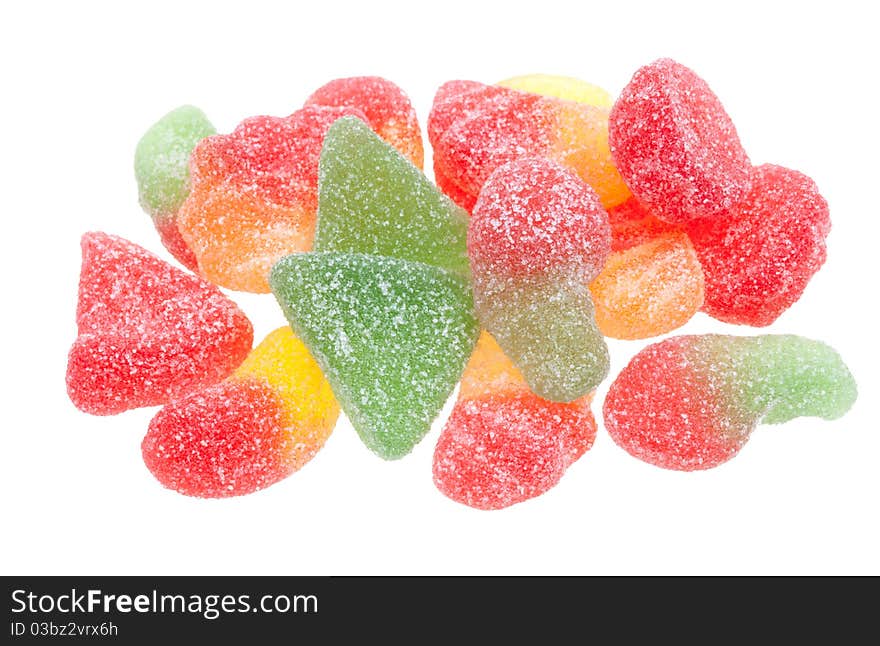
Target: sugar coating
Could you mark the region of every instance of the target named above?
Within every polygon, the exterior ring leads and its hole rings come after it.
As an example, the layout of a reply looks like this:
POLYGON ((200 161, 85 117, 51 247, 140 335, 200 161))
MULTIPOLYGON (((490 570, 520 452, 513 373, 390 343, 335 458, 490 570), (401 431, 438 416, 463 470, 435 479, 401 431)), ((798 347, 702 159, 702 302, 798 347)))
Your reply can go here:
POLYGON ((255 292, 269 292, 267 275, 274 262, 289 253, 311 249, 316 217, 318 162, 324 135, 332 123, 339 117, 352 114, 363 117, 355 108, 308 106, 285 118, 264 116, 247 118, 230 135, 219 135, 205 139, 196 146, 191 157, 192 190, 178 213, 178 226, 184 239, 196 255, 202 275, 219 285, 233 289, 255 292))
MULTIPOLYGON (((551 107, 540 96, 499 89, 493 92, 474 92, 464 97, 484 97, 473 110, 465 110, 463 116, 454 119, 444 131, 434 148, 435 163, 445 176, 451 179, 463 190, 473 195, 478 194, 485 182, 496 168, 525 156, 547 156, 553 146, 554 114, 551 107)), ((442 104, 434 109, 440 111, 447 108, 442 104)))
POLYGON ((427 123, 428 138, 432 147, 436 149, 447 130, 458 121, 468 119, 481 111, 484 106, 494 103, 505 103, 517 97, 517 93, 509 89, 467 80, 455 80, 446 82, 440 86, 436 92, 427 123))
POLYGON ((532 390, 541 397, 562 402, 574 400, 592 390, 608 372, 608 351, 596 324, 588 283, 598 274, 610 250, 610 231, 607 216, 594 191, 570 171, 556 163, 542 158, 525 158, 500 167, 486 183, 473 212, 468 232, 468 250, 473 276, 474 305, 481 323, 493 336, 522 373, 532 390))
POLYGON ((640 245, 621 251, 611 253, 602 271, 589 286, 595 307, 597 324, 603 335, 621 339, 641 339, 667 333, 685 324, 700 308, 704 301, 704 283, 702 270, 693 247, 685 233, 667 233, 640 245))
POLYGON ((476 202, 479 191, 472 191, 460 186, 454 175, 448 177, 443 168, 444 162, 438 158, 436 151, 444 134, 457 121, 466 119, 479 112, 484 103, 498 97, 500 101, 506 101, 517 95, 512 90, 496 86, 489 86, 478 82, 463 80, 454 80, 445 83, 439 87, 435 94, 433 106, 428 118, 427 127, 429 141, 434 149, 433 164, 434 177, 437 187, 470 214, 476 202))
POLYGON ((438 90, 428 123, 429 138, 434 147, 435 175, 442 175, 444 185, 454 185, 460 191, 475 197, 493 171, 506 163, 528 156, 540 156, 560 162, 575 171, 582 179, 593 187, 606 207, 621 203, 629 197, 629 191, 613 164, 608 141, 608 112, 605 108, 493 86, 486 86, 472 82, 456 81, 445 84, 438 90))
POLYGON ((167 114, 150 127, 138 142, 135 153, 134 166, 140 204, 151 217, 163 244, 179 262, 191 270, 198 271, 196 258, 181 236, 176 223, 177 213, 189 191, 189 159, 192 150, 201 139, 216 133, 215 129, 202 111, 192 106, 181 106, 167 114))
POLYGON ((327 132, 319 163, 319 193, 318 220, 314 246, 315 251, 337 251, 389 256, 438 266, 461 275, 468 273, 466 242, 468 215, 435 187, 423 173, 394 148, 378 137, 366 124, 354 117, 345 117, 335 122, 327 132))
POLYGON ((422 169, 424 161, 424 154, 420 128, 416 112, 409 99, 402 89, 387 79, 373 76, 364 76, 336 79, 326 84, 314 92, 307 100, 305 106, 316 105, 355 108, 363 113, 366 121, 380 137, 398 150, 417 167, 422 169))
POLYGON ((335 425, 339 410, 328 384, 306 349, 286 326, 273 332, 251 352, 236 372, 225 381, 168 404, 154 417, 142 444, 142 454, 146 466, 163 485, 185 495, 207 498, 218 498, 249 494, 278 482, 299 469, 320 450, 335 425))
POLYGON ((427 432, 457 382, 479 333, 472 309, 472 298, 466 280, 435 266, 386 257, 357 254, 312 252, 288 256, 277 263, 270 274, 271 287, 291 326, 320 365, 342 408, 367 447, 386 460, 405 456, 427 432))
POLYGON ((606 428, 616 443, 640 460, 665 468, 688 471, 715 467, 737 454, 759 422, 780 423, 802 415, 834 419, 844 414, 853 404, 857 395, 855 381, 838 354, 824 343, 792 335, 767 335, 748 337, 702 335, 673 337, 647 347, 637 354, 610 387, 603 408, 606 428))
POLYGON ((769 325, 799 299, 811 277, 820 269, 826 258, 825 240, 831 227, 828 205, 812 179, 796 171, 775 165, 763 165, 754 169, 751 190, 727 219, 697 223, 687 228, 706 277, 706 299, 703 309, 713 317, 726 322, 759 326, 769 325))
POLYGON ((557 403, 541 399, 531 392, 519 372, 488 333, 483 332, 463 374, 458 400, 440 436, 434 453, 433 476, 435 484, 442 493, 457 502, 483 510, 504 508, 542 494, 557 484, 567 468, 592 446, 596 432, 596 425, 589 406, 593 396, 589 395, 570 403, 557 403))
POLYGON ((601 87, 580 79, 566 76, 542 74, 529 74, 509 78, 499 82, 499 86, 521 91, 592 105, 603 108, 611 108, 613 101, 611 95, 601 87))
POLYGON ((750 163, 731 120, 719 100, 706 83, 690 69, 670 59, 660 59, 639 69, 617 99, 610 113, 609 138, 614 161, 632 193, 659 218, 670 223, 681 224, 702 218, 721 218, 743 199, 750 187, 750 163))
POLYGON ((474 274, 503 274, 507 276, 535 275, 550 272, 573 273, 588 282, 599 273, 610 251, 610 231, 607 212, 602 208, 594 191, 572 172, 559 164, 540 158, 525 158, 500 167, 483 187, 468 228, 468 253, 474 274))
POLYGON ((133 408, 158 405, 219 381, 231 373, 249 353, 253 339, 252 325, 242 311, 216 288, 197 277, 175 268, 144 249, 124 239, 93 231, 82 236, 82 263, 77 310, 78 336, 69 353, 66 380, 68 393, 72 402, 83 411, 98 415, 111 415, 133 408))

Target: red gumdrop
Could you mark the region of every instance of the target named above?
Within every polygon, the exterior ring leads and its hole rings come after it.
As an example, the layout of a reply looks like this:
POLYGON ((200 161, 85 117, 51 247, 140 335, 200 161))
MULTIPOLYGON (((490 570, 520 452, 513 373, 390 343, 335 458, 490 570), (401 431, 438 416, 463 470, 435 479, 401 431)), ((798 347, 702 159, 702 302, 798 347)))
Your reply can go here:
POLYGON ((433 479, 439 490, 453 500, 472 507, 486 510, 503 508, 542 494, 557 484, 567 468, 592 446, 596 432, 596 425, 588 405, 554 403, 539 399, 530 393, 514 397, 503 397, 464 401, 457 404, 446 424, 435 449, 433 464, 433 479))
POLYGON ((70 350, 66 379, 69 396, 77 407, 92 414, 107 415, 138 407, 158 405, 225 378, 242 362, 250 350, 253 338, 252 326, 241 310, 216 288, 203 280, 174 267, 142 248, 124 239, 102 233, 86 233, 82 239, 83 256, 77 310, 78 337, 70 350))
POLYGON ((436 92, 431 110, 428 118, 427 127, 429 141, 433 147, 437 147, 442 137, 451 126, 460 120, 469 118, 473 114, 483 109, 486 104, 498 101, 503 102, 517 96, 518 92, 503 87, 487 85, 472 81, 457 80, 444 83, 436 92))
POLYGON ((284 413, 278 397, 268 384, 255 380, 228 380, 171 403, 158 412, 151 422, 142 444, 142 455, 147 468, 166 487, 190 496, 213 498, 243 495, 262 489, 288 476, 293 469, 291 440, 284 429, 284 413))
POLYGON ((608 209, 608 216, 611 229, 611 252, 622 251, 651 241, 659 236, 669 233, 682 231, 681 227, 667 223, 654 217, 649 210, 634 197, 630 197, 624 203, 608 209))
POLYGON ((703 310, 713 317, 726 322, 759 326, 769 325, 799 299, 811 277, 820 269, 826 258, 825 240, 831 228, 828 206, 812 179, 796 171, 775 165, 763 165, 754 169, 752 189, 727 219, 696 223, 687 229, 705 274, 705 299, 703 310))
POLYGON ((443 175, 441 171, 437 169, 435 162, 434 173, 435 183, 438 189, 459 206, 469 213, 473 210, 477 197, 463 191, 459 188, 455 182, 443 175))
POLYGON ((609 117, 609 141, 614 161, 631 192, 662 220, 680 225, 701 218, 723 217, 743 199, 750 188, 750 163, 731 120, 718 98, 703 80, 688 68, 670 59, 659 59, 637 71, 614 104, 609 117))
POLYGON ((396 148, 415 165, 421 168, 424 161, 424 155, 420 128, 415 110, 409 98, 399 86, 384 78, 373 76, 365 76, 336 79, 326 84, 314 92, 306 101, 305 106, 317 105, 352 108, 362 111, 365 116, 364 121, 381 137, 396 148))
POLYGON ((674 337, 647 347, 638 353, 619 374, 608 390, 603 407, 605 427, 615 443, 640 460, 663 468, 688 471, 712 468, 732 458, 744 446, 755 420, 738 419, 720 386, 715 384, 703 368, 688 356, 690 337, 674 337))
POLYGON ((523 158, 500 167, 485 184, 473 212, 468 231, 468 251, 474 275, 497 274, 512 276, 533 275, 555 269, 566 270, 574 268, 580 273, 585 284, 601 271, 610 250, 610 232, 607 215, 593 189, 574 173, 557 163, 543 158, 523 158))
POLYGON ((554 104, 539 96, 506 90, 506 93, 496 95, 490 100, 483 99, 479 103, 479 109, 465 119, 459 118, 446 130, 434 149, 435 166, 446 177, 454 180, 461 190, 476 196, 493 171, 506 163, 528 156, 548 156, 552 148, 557 116, 554 104))
POLYGON ((439 87, 435 93, 433 103, 435 106, 457 96, 473 91, 493 87, 480 82, 468 80, 452 80, 444 83, 439 87))
POLYGON ((243 120, 231 134, 207 137, 197 144, 191 156, 191 176, 194 189, 202 184, 221 185, 240 191, 252 193, 261 200, 284 205, 307 203, 314 201, 317 190, 318 164, 324 136, 332 123, 343 116, 351 115, 364 119, 363 113, 355 108, 311 106, 296 111, 288 117, 257 116, 243 120))

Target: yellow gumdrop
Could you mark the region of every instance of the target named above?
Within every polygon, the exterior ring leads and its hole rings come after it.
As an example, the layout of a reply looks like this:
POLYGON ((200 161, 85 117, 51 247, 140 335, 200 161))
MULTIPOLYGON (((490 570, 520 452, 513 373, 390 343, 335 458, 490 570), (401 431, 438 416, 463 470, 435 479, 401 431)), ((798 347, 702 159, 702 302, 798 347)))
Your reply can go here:
POLYGON ((648 242, 610 255, 602 271, 590 285, 595 307, 596 322, 604 336, 621 339, 642 339, 666 333, 686 323, 701 308, 704 297, 704 282, 702 270, 693 247, 686 233, 675 232, 662 235, 648 242))
POLYGON ((293 427, 307 430, 312 440, 322 444, 333 428, 339 415, 339 408, 329 384, 324 377, 319 367, 301 341, 295 337, 289 326, 285 326, 270 333, 249 355, 232 376, 233 379, 257 378, 267 382, 281 400, 283 409, 288 417, 286 424, 293 427))
POLYGON ((530 74, 513 77, 496 84, 511 89, 583 103, 597 107, 610 108, 614 102, 609 92, 598 86, 576 78, 564 76, 541 74, 530 74))

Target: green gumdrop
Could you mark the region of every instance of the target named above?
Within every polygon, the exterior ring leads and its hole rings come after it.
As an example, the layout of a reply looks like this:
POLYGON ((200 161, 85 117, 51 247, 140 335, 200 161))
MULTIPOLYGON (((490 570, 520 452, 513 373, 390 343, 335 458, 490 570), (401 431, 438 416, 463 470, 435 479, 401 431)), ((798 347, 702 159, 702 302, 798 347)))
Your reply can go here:
POLYGON ((752 337, 733 337, 738 347, 735 351, 736 386, 734 396, 738 404, 760 418, 762 423, 771 424, 782 423, 798 417, 807 416, 836 419, 848 411, 857 398, 857 386, 852 375, 838 353, 826 343, 794 335, 760 335, 752 337))
POLYGON ((434 265, 464 276, 469 272, 466 248, 468 215, 435 187, 420 170, 355 117, 343 117, 332 124, 325 137, 319 163, 319 205, 314 250, 369 254, 392 257, 434 265))
POLYGON ((479 330, 472 311, 472 298, 466 280, 437 267, 386 257, 355 254, 313 252, 290 255, 275 264, 270 275, 270 286, 297 336, 301 339, 321 367, 340 404, 366 445, 385 460, 405 456, 427 433, 456 384, 473 349, 479 330))
POLYGON ((552 401, 569 402, 595 389, 607 375, 609 368, 609 355, 607 345, 595 321, 593 304, 588 288, 581 282, 542 277, 508 282, 498 291, 492 288, 478 305, 480 320, 521 373, 532 391, 539 396, 552 401))
POLYGON ((194 147, 202 139, 217 132, 202 111, 192 106, 182 106, 166 114, 145 133, 138 143, 135 154, 135 174, 138 185, 140 204, 155 220, 176 213, 187 196, 189 189, 189 158, 194 147))

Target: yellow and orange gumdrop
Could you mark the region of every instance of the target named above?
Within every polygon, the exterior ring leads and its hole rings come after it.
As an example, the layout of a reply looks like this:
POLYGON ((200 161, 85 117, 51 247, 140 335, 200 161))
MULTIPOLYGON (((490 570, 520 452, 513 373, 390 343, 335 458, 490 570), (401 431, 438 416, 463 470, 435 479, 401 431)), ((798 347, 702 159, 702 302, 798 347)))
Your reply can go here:
POLYGON ((601 87, 580 79, 566 76, 542 74, 530 74, 512 77, 501 81, 496 85, 516 90, 591 105, 602 108, 610 109, 613 104, 613 99, 610 93, 601 87))
POLYGON ((627 201, 608 211, 611 234, 611 252, 602 271, 590 284, 598 327, 605 336, 622 339, 640 339, 659 335, 675 329, 687 322, 702 306, 704 299, 704 276, 694 248, 682 227, 660 221, 632 196, 627 201))
POLYGON ((338 418, 339 407, 316 362, 287 326, 272 332, 249 355, 235 373, 223 382, 166 405, 152 420, 142 444, 143 459, 147 467, 163 485, 186 495, 209 498, 243 495, 265 488, 289 476, 314 457, 331 433, 338 418))
POLYGON ((621 339, 639 339, 660 335, 684 325, 702 306, 704 295, 703 274, 692 244, 684 233, 673 232, 663 234, 642 244, 611 253, 602 271, 590 284, 598 327, 605 336, 621 339))

